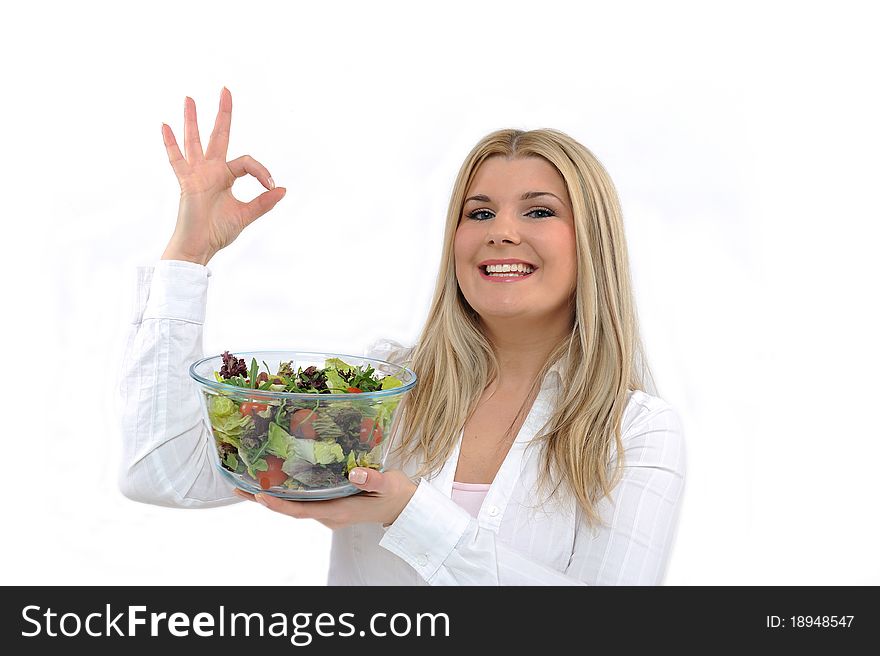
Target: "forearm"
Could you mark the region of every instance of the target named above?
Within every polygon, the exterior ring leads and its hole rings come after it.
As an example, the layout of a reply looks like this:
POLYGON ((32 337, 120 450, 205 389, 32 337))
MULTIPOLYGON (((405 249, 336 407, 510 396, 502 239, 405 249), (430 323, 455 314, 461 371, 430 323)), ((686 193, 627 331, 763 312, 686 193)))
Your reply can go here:
POLYGON ((585 581, 569 576, 538 561, 531 556, 511 548, 499 541, 494 531, 479 526, 477 520, 426 481, 422 480, 412 499, 395 522, 387 530, 379 544, 406 561, 430 585, 586 585, 585 581))
MULTIPOLYGON (((197 388, 188 373, 189 364, 201 357, 203 307, 199 309, 199 299, 186 298, 188 293, 203 294, 199 286, 199 270, 194 267, 164 266, 152 274, 158 279, 140 281, 138 304, 129 332, 123 359, 120 390, 122 402, 121 422, 122 450, 119 477, 120 490, 128 497, 140 502, 177 507, 210 507, 239 501, 232 494, 232 487, 213 466, 212 437, 203 423, 197 388), (181 284, 175 285, 175 276, 181 284)), ((141 275, 149 278, 149 272, 141 270, 141 275)))

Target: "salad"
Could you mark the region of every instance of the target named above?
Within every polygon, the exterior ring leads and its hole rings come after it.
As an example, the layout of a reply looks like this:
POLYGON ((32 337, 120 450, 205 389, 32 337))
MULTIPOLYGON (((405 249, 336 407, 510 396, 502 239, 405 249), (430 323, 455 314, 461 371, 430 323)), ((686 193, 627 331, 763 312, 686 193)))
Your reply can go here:
POLYGON ((294 371, 291 362, 282 362, 274 373, 264 361, 264 372, 254 358, 248 368, 243 360, 226 351, 222 356, 223 366, 213 374, 218 382, 243 389, 244 399, 233 393, 206 393, 207 410, 222 467, 244 481, 251 481, 263 489, 278 488, 282 490, 319 490, 348 484, 347 475, 355 467, 381 468, 383 436, 390 430, 390 420, 401 397, 380 400, 357 400, 357 394, 400 387, 403 383, 397 378, 389 375, 379 378, 371 365, 352 366, 337 358, 327 359, 323 368, 312 366, 294 371), (244 390, 314 394, 316 400, 282 399, 248 397, 244 390), (351 394, 352 400, 321 400, 320 394, 351 394))

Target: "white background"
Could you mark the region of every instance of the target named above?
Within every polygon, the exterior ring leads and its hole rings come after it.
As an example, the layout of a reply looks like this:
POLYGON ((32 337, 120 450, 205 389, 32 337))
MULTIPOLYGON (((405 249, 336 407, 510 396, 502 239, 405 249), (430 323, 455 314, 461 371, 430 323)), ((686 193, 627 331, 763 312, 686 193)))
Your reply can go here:
MULTIPOLYGON (((434 287, 448 196, 466 152, 485 134, 500 127, 561 129, 589 147, 608 169, 620 192, 643 331, 662 395, 679 409, 685 422, 690 467, 681 522, 666 584, 879 584, 878 469, 876 307, 878 215, 878 40, 865 3, 586 3, 564 2, 322 3, 212 2, 15 4, 6 9, 0 36, 3 150, 2 353, 5 415, 0 584, 323 584, 331 534, 321 525, 278 516, 252 504, 202 511, 164 509, 130 502, 116 490, 119 447, 117 373, 133 299, 134 268, 158 260, 175 225, 179 189, 162 144, 160 123, 167 122, 182 143, 184 96, 196 100, 203 143, 207 146, 222 85, 231 89, 234 105, 229 160, 247 153, 264 163, 288 196, 213 260, 204 348, 210 353, 278 346, 359 353, 378 336, 413 343, 434 287), (287 568, 225 579, 242 548, 254 553, 282 552, 287 568)), ((247 201, 263 190, 252 177, 235 184, 235 196, 247 201)))

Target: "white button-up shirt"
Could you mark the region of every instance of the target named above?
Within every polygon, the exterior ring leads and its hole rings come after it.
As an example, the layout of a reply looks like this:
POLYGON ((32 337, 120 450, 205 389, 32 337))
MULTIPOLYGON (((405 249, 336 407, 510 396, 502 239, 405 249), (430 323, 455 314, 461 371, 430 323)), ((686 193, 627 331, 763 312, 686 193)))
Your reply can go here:
MULTIPOLYGON (((359 523, 333 531, 328 585, 661 585, 676 534, 685 478, 686 458, 681 421, 668 402, 640 391, 631 392, 621 427, 626 469, 612 496, 598 503, 604 526, 589 528, 573 498, 561 497, 539 505, 535 492, 541 451, 529 443, 550 418, 556 391, 563 382, 561 365, 549 371, 530 411, 486 495, 476 518, 450 498, 462 437, 442 469, 419 481, 416 493, 392 525, 359 523)), ((119 484, 124 495, 139 502, 186 508, 215 507, 239 502, 231 484, 214 465, 214 439, 202 416, 197 387, 187 371, 190 364, 201 357, 209 268, 191 262, 161 260, 153 267, 138 267, 136 299, 123 364, 121 429, 123 445, 119 484)), ((401 363, 412 351, 388 339, 369 347, 365 356, 401 363)), ((400 468, 412 477, 415 468, 386 462, 386 468, 400 468)), ((617 453, 613 448, 608 466, 612 466, 617 453)))

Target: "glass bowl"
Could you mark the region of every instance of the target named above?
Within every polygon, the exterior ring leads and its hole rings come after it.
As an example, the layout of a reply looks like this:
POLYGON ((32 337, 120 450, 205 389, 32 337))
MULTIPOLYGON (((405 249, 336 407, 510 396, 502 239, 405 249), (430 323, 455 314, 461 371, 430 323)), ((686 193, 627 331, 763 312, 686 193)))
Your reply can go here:
POLYGON ((387 442, 399 404, 416 384, 417 376, 411 369, 381 360, 344 354, 295 351, 251 351, 231 354, 235 358, 221 377, 224 355, 206 357, 192 364, 188 371, 198 385, 203 416, 215 439, 212 454, 216 467, 236 486, 252 494, 260 492, 295 500, 322 500, 344 497, 361 491, 348 481, 347 473, 357 465, 383 471, 387 442), (369 373, 385 387, 374 391, 340 391, 347 383, 345 377, 353 371, 344 365, 369 373), (226 381, 236 362, 239 368, 238 382, 250 385, 252 372, 258 371, 257 384, 265 389, 237 386, 226 381), (316 380, 320 393, 291 392, 284 382, 292 378, 303 388, 316 380), (342 376, 315 377, 316 370, 324 370, 330 359, 342 376))

